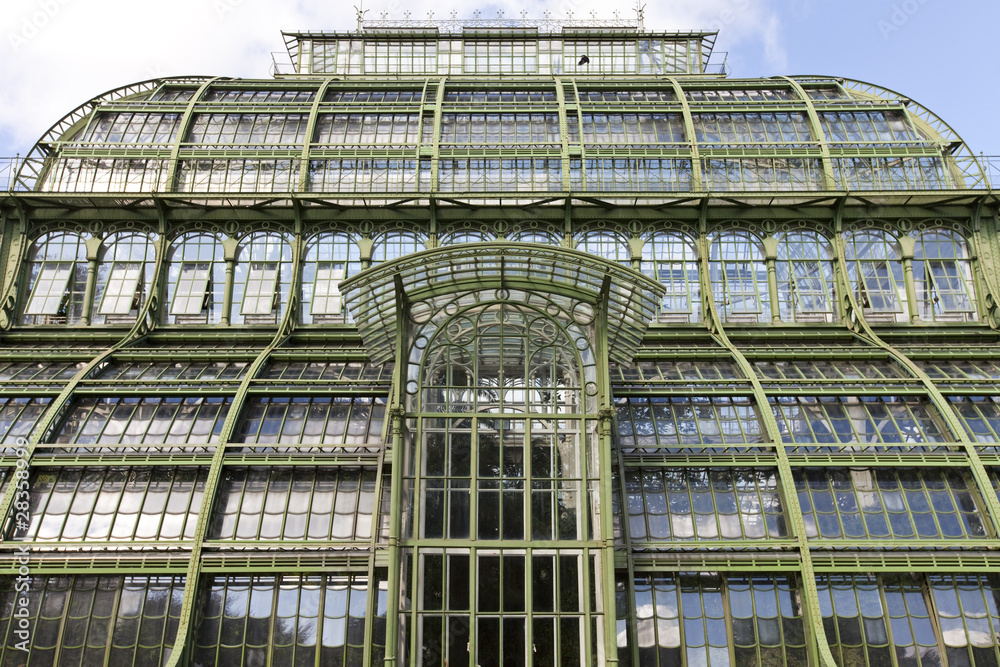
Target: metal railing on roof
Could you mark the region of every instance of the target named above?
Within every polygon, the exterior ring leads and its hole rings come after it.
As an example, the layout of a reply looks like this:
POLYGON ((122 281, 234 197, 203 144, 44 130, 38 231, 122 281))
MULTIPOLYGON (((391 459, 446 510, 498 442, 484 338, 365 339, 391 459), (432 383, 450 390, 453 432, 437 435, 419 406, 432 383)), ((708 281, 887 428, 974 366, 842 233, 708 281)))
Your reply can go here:
MULTIPOLYGON (((311 157, 317 169, 327 160, 365 161, 378 160, 399 163, 376 180, 382 187, 375 189, 343 189, 339 173, 325 176, 310 167, 307 185, 300 186, 302 159, 284 154, 261 155, 258 148, 245 153, 210 154, 172 159, 165 156, 78 156, 62 158, 25 158, 18 156, 0 159, 0 192, 24 192, 35 191, 73 193, 155 193, 159 192, 200 193, 236 192, 255 193, 295 192, 304 187, 306 192, 375 193, 417 192, 427 190, 429 183, 423 181, 415 160, 411 155, 386 156, 379 150, 340 157, 311 157), (167 187, 172 170, 176 181, 172 187, 167 187), (45 182, 40 188, 39 179, 44 173, 45 182)), ((1000 155, 967 157, 955 160, 965 184, 957 188, 980 192, 1000 189, 1000 155)), ((521 188, 513 184, 509 190, 499 181, 497 192, 517 193, 521 188)), ((685 189, 674 187, 666 190, 679 192, 685 189)), ((654 155, 641 159, 655 159, 654 155)))
POLYGON ((17 174, 24 160, 18 156, 13 158, 0 158, 0 191, 6 192, 21 191, 25 191, 29 189, 17 182, 17 174))

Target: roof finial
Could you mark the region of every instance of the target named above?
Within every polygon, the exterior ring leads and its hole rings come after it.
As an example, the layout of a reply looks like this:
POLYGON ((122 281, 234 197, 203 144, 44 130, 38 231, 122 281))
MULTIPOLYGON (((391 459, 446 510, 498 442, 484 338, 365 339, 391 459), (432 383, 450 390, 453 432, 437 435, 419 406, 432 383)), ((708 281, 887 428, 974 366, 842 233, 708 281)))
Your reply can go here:
POLYGON ((359 6, 354 6, 357 16, 357 32, 362 32, 363 28, 364 18, 365 14, 367 14, 369 10, 363 9, 363 0, 362 0, 359 6))
POLYGON ((634 10, 637 15, 638 31, 643 33, 644 29, 644 11, 647 4, 640 4, 642 0, 637 0, 636 6, 634 10))

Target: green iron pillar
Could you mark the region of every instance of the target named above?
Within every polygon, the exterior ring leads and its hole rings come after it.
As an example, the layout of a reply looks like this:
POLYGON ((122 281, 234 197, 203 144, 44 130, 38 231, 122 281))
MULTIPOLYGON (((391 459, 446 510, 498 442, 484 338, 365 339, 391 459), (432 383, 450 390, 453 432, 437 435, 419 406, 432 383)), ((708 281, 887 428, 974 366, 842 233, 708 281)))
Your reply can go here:
MULTIPOLYGON (((600 538, 602 545, 601 561, 603 604, 602 626, 606 660, 606 665, 618 665, 615 608, 615 555, 614 551, 612 461, 611 455, 612 443, 612 427, 615 414, 611 399, 609 370, 606 363, 597 363, 597 369, 601 400, 598 416, 599 475, 600 493, 600 538)), ((608 330, 610 280, 605 278, 601 291, 595 336, 597 359, 609 359, 608 330)))
POLYGON ((230 317, 234 288, 234 273, 236 257, 237 243, 236 239, 228 237, 223 241, 224 257, 226 269, 222 314, 220 324, 228 326, 230 323, 230 317))
POLYGON ((904 235, 900 240, 901 254, 901 261, 903 270, 908 312, 910 322, 914 324, 920 323, 915 285, 913 275, 913 261, 915 242, 913 238, 904 235))
POLYGON ((92 237, 86 240, 88 267, 82 314, 82 324, 87 325, 91 324, 94 296, 96 289, 96 281, 99 263, 99 253, 102 243, 102 239, 97 237, 92 237))
POLYGON ((773 324, 780 324, 781 322, 779 297, 776 273, 777 252, 778 242, 774 237, 768 235, 763 241, 767 273, 771 320, 773 324))

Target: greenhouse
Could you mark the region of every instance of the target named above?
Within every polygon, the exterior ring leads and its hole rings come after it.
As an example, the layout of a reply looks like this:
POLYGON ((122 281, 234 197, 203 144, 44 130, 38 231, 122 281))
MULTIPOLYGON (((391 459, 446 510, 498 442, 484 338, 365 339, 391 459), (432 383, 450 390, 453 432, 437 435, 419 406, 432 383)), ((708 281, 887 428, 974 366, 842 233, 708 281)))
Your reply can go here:
POLYGON ((11 170, 10 186, 0 197, 0 517, 2 665, 627 666, 963 666, 1000 664, 1000 205, 982 162, 946 122, 902 93, 834 76, 734 79, 714 52, 715 32, 652 32, 637 20, 360 21, 357 32, 283 32, 288 55, 266 79, 168 78, 136 83, 99 95, 63 116, 11 170))

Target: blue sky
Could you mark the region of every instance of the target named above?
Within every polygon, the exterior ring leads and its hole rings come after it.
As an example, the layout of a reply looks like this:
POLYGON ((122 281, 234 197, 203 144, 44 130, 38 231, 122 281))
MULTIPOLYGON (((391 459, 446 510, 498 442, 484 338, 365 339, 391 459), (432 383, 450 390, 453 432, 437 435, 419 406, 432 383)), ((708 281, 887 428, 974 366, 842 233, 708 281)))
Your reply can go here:
MULTIPOLYGON (((283 51, 280 29, 342 30, 355 28, 353 1, 199 0, 5 0, 0 26, 0 148, 0 158, 26 152, 45 130, 77 105, 109 89, 135 81, 170 75, 201 74, 241 77, 267 77, 272 51, 283 51)), ((647 29, 720 28, 717 51, 728 51, 732 77, 751 77, 790 74, 826 74, 868 81, 903 93, 943 117, 977 153, 1000 156, 1000 133, 995 128, 1000 95, 996 72, 995 27, 1000 25, 1000 2, 993 0, 679 0, 657 3, 646 0, 647 29)), ((573 10, 575 17, 609 16, 608 3, 594 0, 513 1, 472 5, 460 0, 388 0, 368 4, 371 18, 385 12, 400 19, 405 8, 421 19, 431 10, 441 19, 456 10, 461 18, 477 8, 491 16, 501 7, 509 18, 523 11, 535 18, 547 10, 558 18, 573 10)))

